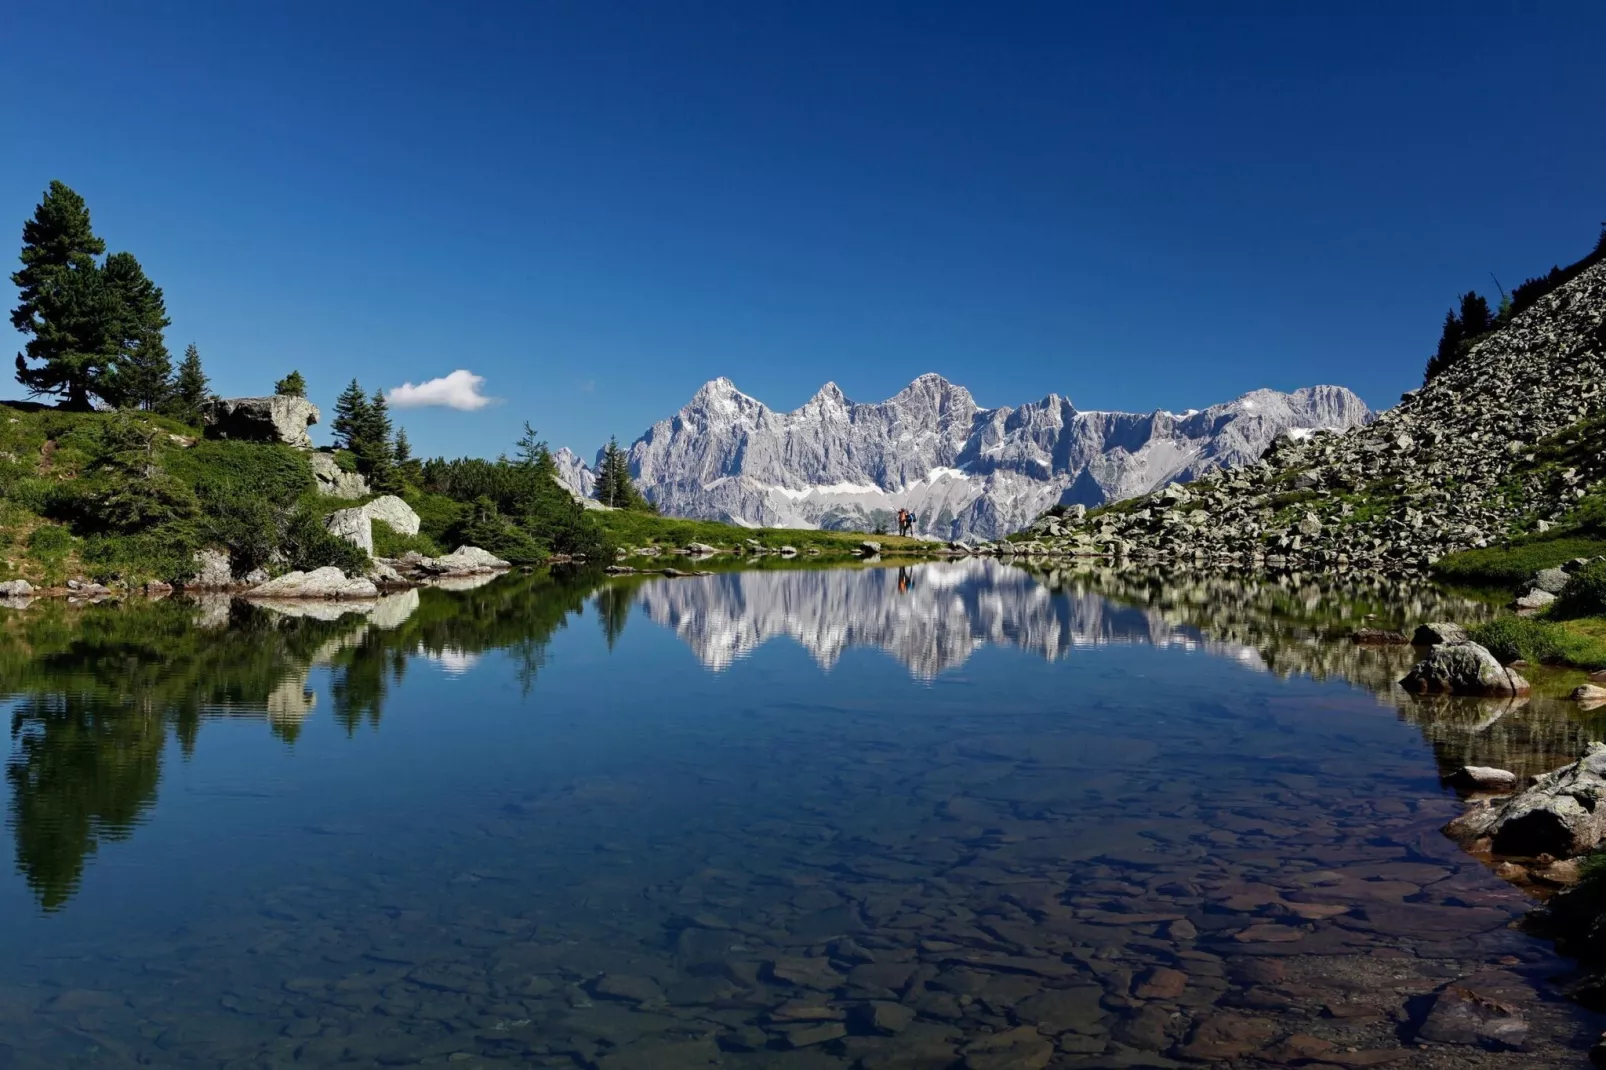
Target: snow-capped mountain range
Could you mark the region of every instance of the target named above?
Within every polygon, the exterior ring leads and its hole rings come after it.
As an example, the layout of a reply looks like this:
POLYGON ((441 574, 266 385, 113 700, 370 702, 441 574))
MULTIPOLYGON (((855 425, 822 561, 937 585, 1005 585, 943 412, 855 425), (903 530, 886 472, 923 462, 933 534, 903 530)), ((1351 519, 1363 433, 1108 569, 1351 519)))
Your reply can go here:
MULTIPOLYGON (((854 403, 832 382, 792 413, 772 410, 722 377, 706 383, 676 415, 655 424, 628 449, 631 470, 642 490, 667 515, 714 519, 754 526, 872 530, 902 507, 917 513, 917 533, 944 539, 994 539, 1019 529, 1056 503, 1092 505, 1145 493, 1167 482, 1192 479, 1215 467, 1254 463, 1279 432, 1292 427, 1345 429, 1368 422, 1373 414, 1355 394, 1338 386, 1317 386, 1286 393, 1259 389, 1229 402, 1180 414, 1159 410, 1145 414, 1079 410, 1058 394, 1018 407, 981 408, 965 388, 927 373, 886 402, 854 403)), ((589 494, 592 470, 565 448, 557 453, 561 477, 578 494, 589 494)))

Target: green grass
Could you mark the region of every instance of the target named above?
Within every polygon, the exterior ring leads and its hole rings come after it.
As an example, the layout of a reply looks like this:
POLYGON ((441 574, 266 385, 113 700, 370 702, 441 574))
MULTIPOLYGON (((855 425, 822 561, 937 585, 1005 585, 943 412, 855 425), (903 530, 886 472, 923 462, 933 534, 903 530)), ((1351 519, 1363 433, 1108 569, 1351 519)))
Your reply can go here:
POLYGON ((1574 621, 1557 621, 1535 617, 1501 616, 1470 629, 1469 634, 1474 641, 1484 646, 1503 663, 1521 660, 1536 664, 1563 665, 1591 670, 1606 667, 1606 620, 1596 618, 1574 621))
POLYGON ((865 540, 877 541, 887 553, 917 554, 928 553, 941 544, 910 538, 854 532, 807 529, 748 528, 713 521, 668 518, 646 513, 622 510, 590 512, 614 544, 627 549, 651 545, 661 547, 683 547, 695 541, 724 549, 746 550, 748 540, 755 540, 764 548, 775 549, 787 544, 803 552, 816 547, 824 553, 849 554, 865 540))
POLYGON ((1554 538, 1540 536, 1514 541, 1504 547, 1469 550, 1445 556, 1432 566, 1437 578, 1452 584, 1480 587, 1513 587, 1528 580, 1539 570, 1559 566, 1575 558, 1606 554, 1606 538, 1574 535, 1554 538))

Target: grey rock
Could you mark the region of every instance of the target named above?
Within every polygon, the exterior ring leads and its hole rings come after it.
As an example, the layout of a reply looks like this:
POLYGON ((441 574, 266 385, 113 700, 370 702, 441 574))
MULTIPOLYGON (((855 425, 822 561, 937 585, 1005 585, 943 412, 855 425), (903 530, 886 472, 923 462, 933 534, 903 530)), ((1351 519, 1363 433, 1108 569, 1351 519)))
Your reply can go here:
POLYGON ((691 542, 686 545, 685 549, 692 554, 713 554, 718 552, 718 548, 708 544, 699 542, 691 542))
POLYGON ((396 532, 406 536, 414 536, 419 533, 421 524, 419 516, 405 501, 395 495, 383 495, 365 504, 362 508, 368 515, 371 520, 384 522, 396 532))
POLYGON ((1486 648, 1471 642, 1437 645, 1399 683, 1405 690, 1418 693, 1482 696, 1521 695, 1529 693, 1531 687, 1523 677, 1502 665, 1486 648))
POLYGON ((192 557, 195 567, 195 572, 185 585, 189 587, 208 589, 225 588, 233 584, 234 580, 230 558, 227 554, 215 549, 203 549, 195 552, 192 557))
POLYGON ((1412 635, 1411 641, 1414 646, 1426 647, 1469 642, 1469 636, 1461 625, 1448 622, 1431 622, 1419 626, 1412 635))
POLYGON ((1533 589, 1517 597, 1512 604, 1514 609, 1531 612, 1542 609, 1558 600, 1556 595, 1540 589, 1533 589))
POLYGON ((1519 782, 1517 775, 1507 770, 1490 767, 1474 766, 1465 766, 1446 778, 1446 783, 1455 788, 1472 791, 1515 791, 1519 782))
POLYGON ((310 450, 313 445, 306 427, 319 422, 319 409, 302 397, 276 396, 214 399, 204 406, 202 412, 205 435, 210 438, 279 443, 310 450))
POLYGON ((353 543, 365 553, 371 555, 374 548, 370 516, 363 506, 333 511, 324 519, 324 525, 329 532, 337 537, 353 543))
POLYGON ((349 578, 340 570, 332 566, 326 566, 309 572, 293 571, 251 589, 248 593, 251 597, 266 598, 294 598, 365 599, 378 597, 377 587, 367 578, 349 578))
POLYGON ((318 452, 310 455, 309 459, 320 495, 348 500, 357 500, 365 497, 371 492, 366 480, 360 473, 344 471, 331 454, 318 452))
POLYGON ((24 598, 32 596, 34 592, 34 588, 28 581, 20 579, 0 582, 0 597, 7 598, 24 598))
POLYGON ((475 546, 460 546, 450 554, 435 559, 437 564, 452 572, 484 572, 502 570, 511 568, 510 563, 499 558, 489 552, 475 546))
POLYGON ((1491 850, 1500 855, 1534 857, 1545 853, 1558 858, 1573 858, 1595 849, 1606 834, 1606 745, 1591 742, 1582 757, 1567 766, 1535 778, 1530 787, 1514 795, 1473 807, 1446 827, 1447 834, 1465 845, 1487 838, 1491 850))
POLYGON ((1569 573, 1561 568, 1550 568, 1537 571, 1530 583, 1530 588, 1553 595, 1559 595, 1566 587, 1571 577, 1569 573))

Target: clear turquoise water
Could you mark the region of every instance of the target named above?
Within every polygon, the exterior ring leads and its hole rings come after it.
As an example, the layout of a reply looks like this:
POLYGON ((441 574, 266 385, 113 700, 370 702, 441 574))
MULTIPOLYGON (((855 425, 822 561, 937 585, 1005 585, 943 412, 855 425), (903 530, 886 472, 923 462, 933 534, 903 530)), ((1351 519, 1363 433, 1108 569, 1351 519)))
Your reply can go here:
POLYGON ((1539 1051, 1575 1050, 1598 1024, 1556 1000, 1550 979, 1567 968, 1543 946, 1506 927, 1529 903, 1437 834, 1460 804, 1438 786, 1442 766, 1471 757, 1546 765, 1590 731, 1543 703, 1480 728, 1479 710, 1400 707, 1384 689, 1404 657, 1319 637, 1350 610, 1340 599, 1157 597, 1167 587, 1035 576, 986 561, 898 570, 764 571, 622 583, 508 576, 476 591, 426 591, 330 622, 239 604, 66 607, 41 603, 5 614, 2 697, 11 717, 8 824, 18 864, 0 880, 0 1066, 1160 1066, 1175 1058, 1283 1066, 1274 1046, 1290 1033, 1425 1059, 1409 1041, 1412 998, 1482 969, 1526 991, 1539 1051), (1254 1022, 1248 1040, 1218 1040, 1239 1019, 1254 1022), (1379 1015, 1334 1015, 1373 1000, 1379 1015))

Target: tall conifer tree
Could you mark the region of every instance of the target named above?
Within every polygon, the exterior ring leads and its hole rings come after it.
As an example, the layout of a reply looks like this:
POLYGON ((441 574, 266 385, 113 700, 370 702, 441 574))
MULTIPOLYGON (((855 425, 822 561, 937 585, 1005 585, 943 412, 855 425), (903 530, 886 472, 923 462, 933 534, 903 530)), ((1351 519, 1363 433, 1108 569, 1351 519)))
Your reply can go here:
POLYGON ((24 352, 16 355, 17 380, 33 394, 58 395, 69 408, 87 409, 103 375, 116 354, 112 325, 116 304, 94 259, 105 251, 105 243, 94 234, 85 200, 62 182, 53 180, 31 218, 23 226, 22 268, 10 277, 19 290, 19 302, 10 315, 13 328, 28 338, 24 352))
POLYGON ((154 410, 166 399, 173 369, 163 333, 170 324, 162 291, 146 275, 136 258, 126 251, 110 255, 101 271, 110 297, 117 309, 115 358, 99 392, 105 400, 120 407, 154 410))

